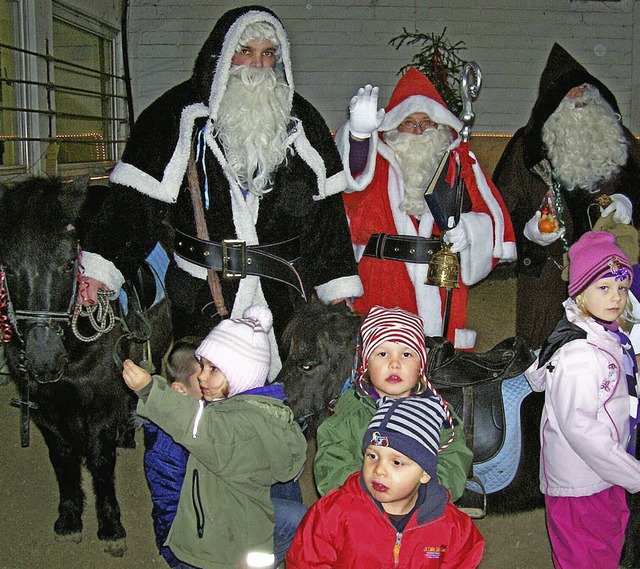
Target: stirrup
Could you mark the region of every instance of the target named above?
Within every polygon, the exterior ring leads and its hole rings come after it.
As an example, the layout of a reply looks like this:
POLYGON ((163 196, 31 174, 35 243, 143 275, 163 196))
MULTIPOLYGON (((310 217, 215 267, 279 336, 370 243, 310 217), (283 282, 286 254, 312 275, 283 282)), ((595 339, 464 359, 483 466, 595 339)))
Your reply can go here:
POLYGON ((480 506, 457 506, 459 510, 460 510, 468 515, 473 519, 482 519, 486 516, 487 508, 487 497, 485 487, 481 480, 474 475, 473 475, 466 481, 466 489, 481 496, 482 501, 480 506))

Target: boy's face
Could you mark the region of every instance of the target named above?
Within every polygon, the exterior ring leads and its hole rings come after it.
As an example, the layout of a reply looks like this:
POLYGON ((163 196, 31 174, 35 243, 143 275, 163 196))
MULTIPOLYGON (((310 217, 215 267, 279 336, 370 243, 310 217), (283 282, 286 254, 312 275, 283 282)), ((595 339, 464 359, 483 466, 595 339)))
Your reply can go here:
POLYGON ((408 513, 415 505, 420 485, 428 482, 431 477, 415 462, 393 448, 370 445, 366 447, 362 472, 365 485, 370 493, 383 507, 388 514, 402 515, 408 513))
POLYGON ((198 376, 198 380, 202 396, 207 401, 211 401, 224 398, 228 395, 228 381, 224 374, 211 362, 202 356, 201 361, 202 368, 198 376))
POLYGON ((186 381, 177 380, 171 383, 171 389, 197 400, 202 399, 202 393, 198 379, 201 371, 201 365, 196 361, 194 361, 191 372, 186 381))
POLYGON ((395 399, 408 396, 418 383, 420 370, 420 358, 416 351, 404 345, 386 341, 376 347, 369 358, 368 367, 369 380, 380 396, 387 396, 395 399))
POLYGON ((608 322, 612 322, 618 319, 623 312, 627 304, 629 283, 628 277, 621 281, 617 280, 613 277, 608 277, 597 280, 586 288, 580 295, 582 298, 584 306, 592 316, 608 322))

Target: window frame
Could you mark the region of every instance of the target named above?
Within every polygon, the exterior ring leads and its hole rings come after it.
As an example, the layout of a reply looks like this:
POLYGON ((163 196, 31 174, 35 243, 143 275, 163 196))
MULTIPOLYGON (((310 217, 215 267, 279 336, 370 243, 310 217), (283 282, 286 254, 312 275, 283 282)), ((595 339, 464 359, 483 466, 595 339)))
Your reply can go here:
MULTIPOLYGON (((65 178, 88 174, 98 178, 107 178, 124 147, 130 127, 129 123, 126 79, 123 72, 124 68, 121 31, 96 17, 53 1, 46 7, 36 2, 26 1, 16 3, 13 16, 15 29, 14 37, 17 44, 13 48, 19 63, 15 78, 20 90, 20 103, 15 106, 23 110, 18 112, 18 142, 16 156, 18 163, 13 165, 0 165, 0 181, 9 181, 33 174, 58 175, 65 178), (53 41, 54 21, 74 27, 83 32, 98 36, 107 43, 110 71, 107 80, 111 93, 107 94, 106 113, 110 126, 107 139, 102 141, 107 153, 105 160, 59 164, 57 160, 58 148, 55 143, 62 138, 57 135, 57 115, 65 111, 56 106, 55 65, 64 65, 56 57, 53 41)), ((96 141, 87 140, 85 144, 96 144, 96 141)), ((99 75, 103 70, 96 69, 99 75)))

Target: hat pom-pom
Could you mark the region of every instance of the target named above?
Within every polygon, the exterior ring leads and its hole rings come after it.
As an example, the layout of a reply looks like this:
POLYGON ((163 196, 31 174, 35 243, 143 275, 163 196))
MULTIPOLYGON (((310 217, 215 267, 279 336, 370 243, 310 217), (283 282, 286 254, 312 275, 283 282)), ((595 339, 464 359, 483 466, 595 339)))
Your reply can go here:
POLYGON ((243 314, 243 318, 254 320, 258 322, 265 333, 271 329, 273 322, 273 317, 271 312, 267 306, 252 305, 245 310, 243 314))

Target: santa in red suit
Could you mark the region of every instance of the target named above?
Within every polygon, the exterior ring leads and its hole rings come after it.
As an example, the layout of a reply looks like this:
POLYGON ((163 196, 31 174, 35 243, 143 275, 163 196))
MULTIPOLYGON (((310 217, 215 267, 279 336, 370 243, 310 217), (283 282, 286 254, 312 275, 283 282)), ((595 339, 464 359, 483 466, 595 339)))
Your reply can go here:
POLYGON ((460 259, 459 288, 453 290, 450 317, 446 334, 458 349, 473 349, 477 333, 466 328, 467 288, 485 278, 497 263, 516 260, 516 249, 512 224, 500 194, 482 169, 467 144, 461 138, 462 122, 451 113, 429 79, 412 67, 399 81, 386 109, 377 109, 378 88, 367 85, 351 100, 349 121, 338 130, 336 138, 349 183, 349 189, 343 196, 365 295, 355 300, 355 310, 363 314, 376 304, 388 307, 398 306, 424 317, 426 335, 443 335, 444 289, 425 284, 429 260, 433 251, 440 248, 440 235, 444 232, 444 241, 460 259), (464 182, 458 222, 456 194, 457 180, 464 182), (434 190, 428 205, 424 194, 428 187, 434 190))

